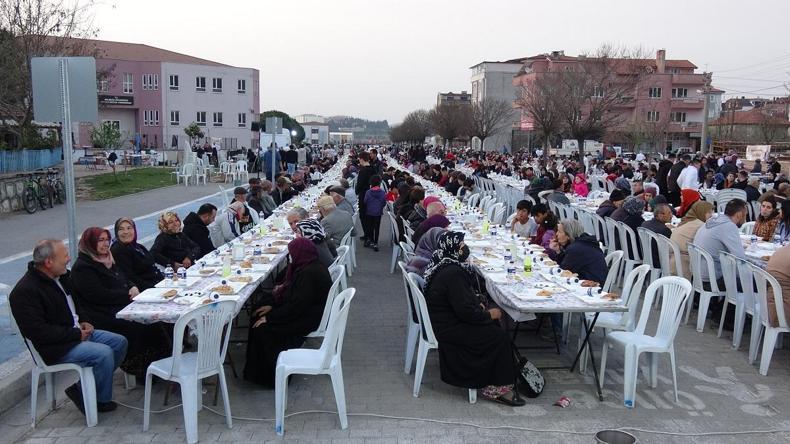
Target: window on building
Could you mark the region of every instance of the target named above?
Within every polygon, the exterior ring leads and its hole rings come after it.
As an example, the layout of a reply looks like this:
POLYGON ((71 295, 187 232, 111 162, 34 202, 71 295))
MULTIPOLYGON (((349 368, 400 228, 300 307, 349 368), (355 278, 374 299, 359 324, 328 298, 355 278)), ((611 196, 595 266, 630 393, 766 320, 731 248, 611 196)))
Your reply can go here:
POLYGON ((196 114, 196 123, 200 126, 206 126, 206 112, 204 111, 198 111, 196 114))
POLYGON ((670 121, 673 122, 686 122, 686 112, 671 112, 670 115, 670 121))
POLYGON ((688 89, 686 88, 673 88, 672 91, 672 98, 687 98, 688 94, 688 89))
POLYGON ((319 133, 319 129, 317 128, 311 128, 311 134, 313 134, 317 135, 319 133))
POLYGON ((679 74, 680 72, 681 71, 677 68, 671 68, 670 72, 672 73, 670 74, 679 74))
POLYGON ((180 123, 180 112, 174 110, 170 112, 170 125, 174 126, 178 126, 180 123))
POLYGON ((148 110, 144 110, 143 113, 144 116, 143 123, 144 126, 150 126, 151 124, 151 112, 148 110))
POLYGON ((648 91, 648 96, 651 98, 659 98, 661 97, 662 89, 661 87, 650 87, 648 91))
POLYGON ((159 75, 157 74, 153 74, 151 75, 152 83, 152 89, 154 90, 158 90, 159 88, 159 75))
POLYGON ((595 86, 593 89, 592 97, 601 98, 604 96, 604 92, 603 87, 599 86, 595 86))
POLYGON ((221 112, 214 112, 213 115, 213 126, 217 127, 221 127, 223 124, 223 113, 221 112))
POLYGON ((152 89, 152 83, 151 74, 143 74, 142 77, 142 90, 147 90, 152 89))
POLYGON ((202 77, 198 76, 200 77, 196 77, 196 91, 201 92, 205 92, 206 90, 206 77, 202 77))
POLYGON ((238 79, 237 84, 238 93, 242 94, 246 93, 246 80, 244 79, 238 79))
POLYGON ((660 115, 659 111, 648 111, 647 114, 647 121, 650 122, 658 122, 660 118, 660 115))
POLYGON ((152 125, 155 126, 159 126, 160 124, 160 117, 159 110, 152 110, 152 125))
POLYGON ((216 78, 212 78, 212 92, 222 92, 222 78, 218 78, 214 77, 216 78))
POLYGON ((179 76, 177 75, 170 75, 169 78, 169 89, 173 91, 178 91, 179 89, 179 76))
POLYGON ((131 73, 124 73, 123 76, 123 93, 130 94, 134 93, 133 92, 133 74, 131 73))
POLYGON ((238 113, 238 127, 246 127, 246 113, 238 113))
POLYGON ((110 123, 113 127, 114 129, 119 130, 120 130, 120 121, 116 120, 103 120, 102 123, 110 123))
POLYGON ((107 80, 97 80, 97 91, 100 92, 108 92, 109 90, 109 81, 107 80))

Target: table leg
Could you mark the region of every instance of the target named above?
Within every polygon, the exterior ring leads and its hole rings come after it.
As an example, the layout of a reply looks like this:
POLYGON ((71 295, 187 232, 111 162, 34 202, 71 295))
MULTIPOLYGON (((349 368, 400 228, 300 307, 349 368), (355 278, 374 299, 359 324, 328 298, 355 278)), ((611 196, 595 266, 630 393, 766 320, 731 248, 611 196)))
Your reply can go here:
POLYGON ((583 326, 585 331, 585 335, 580 348, 572 365, 570 371, 573 372, 585 347, 589 350, 589 354, 592 366, 595 385, 599 400, 603 402, 603 396, 599 381, 599 376, 592 348, 589 341, 590 336, 593 330, 599 314, 597 311, 589 324, 584 313, 580 313, 583 326))

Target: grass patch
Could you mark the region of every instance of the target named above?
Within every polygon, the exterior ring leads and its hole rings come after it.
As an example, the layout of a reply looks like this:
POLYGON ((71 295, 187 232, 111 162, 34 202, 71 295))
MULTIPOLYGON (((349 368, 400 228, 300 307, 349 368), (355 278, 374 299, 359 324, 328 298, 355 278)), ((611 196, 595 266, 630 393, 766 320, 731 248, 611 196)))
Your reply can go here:
POLYGON ((175 185, 172 174, 171 176, 172 169, 168 168, 161 168, 152 167, 148 168, 129 169, 126 173, 118 170, 117 174, 109 173, 81 178, 81 185, 88 189, 86 198, 90 200, 102 200, 163 187, 175 185))

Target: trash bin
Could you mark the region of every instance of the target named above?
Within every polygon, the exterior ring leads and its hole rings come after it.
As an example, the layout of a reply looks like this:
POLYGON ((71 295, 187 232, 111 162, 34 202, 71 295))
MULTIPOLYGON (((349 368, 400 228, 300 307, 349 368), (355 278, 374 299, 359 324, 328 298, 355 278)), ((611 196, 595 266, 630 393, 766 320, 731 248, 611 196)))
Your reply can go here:
POLYGON ((623 431, 617 430, 603 430, 596 433, 595 437, 596 443, 601 444, 634 444, 638 441, 635 436, 629 433, 623 431))

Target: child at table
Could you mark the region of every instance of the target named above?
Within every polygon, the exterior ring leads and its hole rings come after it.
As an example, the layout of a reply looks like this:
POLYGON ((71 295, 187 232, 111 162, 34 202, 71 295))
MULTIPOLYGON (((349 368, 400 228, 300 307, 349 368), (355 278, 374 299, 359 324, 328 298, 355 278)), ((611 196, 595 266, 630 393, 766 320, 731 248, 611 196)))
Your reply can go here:
POLYGON ((380 222, 386 202, 386 192, 380 187, 382 178, 378 175, 373 175, 370 180, 370 189, 365 192, 364 198, 366 217, 366 221, 368 225, 366 232, 370 236, 366 240, 364 246, 372 248, 377 252, 379 251, 378 244, 380 222))

